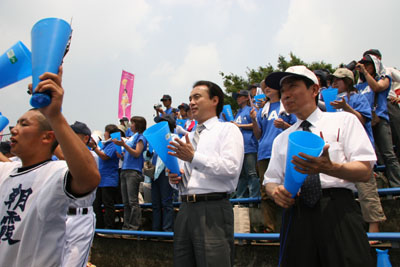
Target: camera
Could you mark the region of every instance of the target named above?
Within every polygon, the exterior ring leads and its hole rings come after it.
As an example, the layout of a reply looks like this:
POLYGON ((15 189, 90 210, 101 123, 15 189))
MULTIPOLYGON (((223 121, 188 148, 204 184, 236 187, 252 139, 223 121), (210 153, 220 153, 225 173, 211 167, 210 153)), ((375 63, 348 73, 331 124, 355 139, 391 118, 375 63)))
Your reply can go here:
POLYGON ((162 105, 160 104, 155 104, 154 107, 155 111, 156 110, 162 107, 162 105))
POLYGON ((350 69, 348 70, 354 71, 356 67, 357 63, 354 59, 353 61, 352 61, 346 65, 345 64, 345 68, 350 69))

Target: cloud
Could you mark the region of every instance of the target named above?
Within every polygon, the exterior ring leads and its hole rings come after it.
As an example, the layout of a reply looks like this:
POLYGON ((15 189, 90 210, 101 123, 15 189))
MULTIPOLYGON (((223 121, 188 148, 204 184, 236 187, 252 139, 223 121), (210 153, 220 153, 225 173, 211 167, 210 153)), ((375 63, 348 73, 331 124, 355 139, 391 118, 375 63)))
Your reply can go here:
POLYGON ((280 48, 281 54, 286 55, 291 51, 296 55, 307 61, 316 61, 323 60, 327 62, 335 64, 346 63, 354 59, 359 59, 363 51, 372 48, 379 48, 385 51, 391 52, 390 57, 396 57, 399 61, 400 59, 393 49, 389 49, 391 39, 389 39, 393 33, 393 29, 388 25, 397 25, 395 10, 399 10, 400 6, 397 1, 390 1, 384 0, 378 4, 382 9, 373 8, 376 2, 359 0, 355 1, 339 0, 331 2, 315 0, 306 0, 298 1, 294 0, 290 2, 287 19, 282 25, 278 33, 275 37, 276 46, 280 48))
POLYGON ((192 44, 188 46, 186 54, 183 63, 179 66, 171 77, 170 81, 172 86, 176 87, 189 86, 195 81, 202 79, 203 80, 210 80, 212 81, 217 79, 219 75, 218 74, 221 68, 220 60, 216 46, 213 42, 205 45, 194 45, 192 44))

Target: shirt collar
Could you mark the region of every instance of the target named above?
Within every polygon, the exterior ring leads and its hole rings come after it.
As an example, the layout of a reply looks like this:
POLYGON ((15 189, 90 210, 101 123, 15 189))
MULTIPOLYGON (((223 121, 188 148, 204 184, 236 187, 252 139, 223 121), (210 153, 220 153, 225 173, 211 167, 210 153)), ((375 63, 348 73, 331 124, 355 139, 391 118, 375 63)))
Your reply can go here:
POLYGON ((205 127, 205 129, 209 130, 210 129, 217 123, 218 123, 218 118, 215 116, 205 121, 203 124, 205 127))
MULTIPOLYGON (((317 122, 322 117, 323 113, 317 106, 316 109, 305 119, 309 122, 315 127, 315 126, 317 122)), ((300 127, 300 124, 304 121, 298 118, 296 129, 300 127)))

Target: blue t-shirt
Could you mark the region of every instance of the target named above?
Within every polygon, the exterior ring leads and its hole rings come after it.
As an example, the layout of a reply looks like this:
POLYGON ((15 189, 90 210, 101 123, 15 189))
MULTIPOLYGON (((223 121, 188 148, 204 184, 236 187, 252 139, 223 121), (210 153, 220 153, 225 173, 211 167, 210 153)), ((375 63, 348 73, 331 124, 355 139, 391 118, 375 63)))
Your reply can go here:
POLYGON ((358 93, 352 92, 350 98, 350 102, 347 96, 347 93, 338 94, 338 99, 342 99, 341 98, 343 95, 346 101, 349 105, 351 107, 356 111, 358 112, 365 118, 366 122, 364 125, 364 127, 369 138, 373 146, 374 146, 374 141, 371 123, 372 117, 372 111, 368 100, 366 96, 358 93))
POLYGON ((133 136, 134 133, 133 132, 129 126, 128 128, 125 132, 126 139, 127 138, 133 136))
MULTIPOLYGON (((125 151, 124 159, 122 167, 122 170, 136 170, 142 173, 143 163, 144 165, 144 160, 143 153, 140 153, 140 156, 137 158, 135 157, 127 151, 125 151)), ((129 139, 126 143, 130 148, 136 149, 136 145, 141 141, 143 144, 143 150, 142 152, 146 150, 147 145, 147 141, 143 135, 144 134, 136 134, 133 138, 129 139)))
MULTIPOLYGON (((258 149, 258 142, 253 133, 252 129, 244 129, 240 128, 241 131, 243 136, 244 144, 244 152, 245 154, 250 153, 256 153, 258 149)), ((252 108, 251 107, 246 105, 244 108, 239 109, 235 117, 234 121, 238 124, 251 124, 252 122, 250 115, 251 110, 252 108)))
MULTIPOLYGON (((389 121, 389 119, 387 107, 387 99, 391 86, 391 85, 389 85, 389 87, 383 91, 378 93, 377 96, 377 105, 375 111, 376 115, 386 120, 387 121, 389 121)), ((372 111, 374 108, 374 100, 375 94, 373 90, 370 87, 367 82, 363 82, 365 83, 360 83, 355 86, 360 94, 362 94, 366 96, 370 105, 372 111)), ((385 76, 390 79, 390 84, 391 84, 391 77, 389 76, 385 76)))
POLYGON ((172 109, 173 111, 172 107, 169 108, 164 111, 168 116, 168 114, 172 114, 172 109))
POLYGON ((291 125, 295 123, 297 120, 296 116, 292 114, 288 115, 285 113, 278 115, 280 110, 280 101, 273 103, 271 103, 267 117, 261 117, 262 109, 259 110, 257 114, 257 121, 258 125, 262 132, 262 135, 258 142, 259 142, 258 149, 258 161, 265 159, 269 159, 271 156, 272 146, 274 139, 284 130, 275 127, 273 123, 275 119, 280 118, 291 125))
POLYGON ((116 145, 111 141, 109 141, 104 144, 103 151, 109 158, 108 160, 102 160, 99 156, 99 171, 101 176, 101 180, 99 186, 97 187, 117 187, 118 185, 119 177, 118 173, 119 163, 119 158, 117 157, 116 150, 116 145))

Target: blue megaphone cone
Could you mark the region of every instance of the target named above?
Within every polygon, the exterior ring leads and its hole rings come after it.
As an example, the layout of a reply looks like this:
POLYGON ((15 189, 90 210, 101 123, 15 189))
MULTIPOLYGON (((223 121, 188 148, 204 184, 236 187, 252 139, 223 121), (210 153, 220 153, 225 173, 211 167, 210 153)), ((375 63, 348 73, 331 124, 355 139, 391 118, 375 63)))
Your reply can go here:
POLYGON ((20 41, 19 41, 7 50, 4 54, 0 56, 0 89, 14 83, 19 81, 32 75, 31 53, 27 47, 20 41))
MULTIPOLYGON (((63 58, 71 33, 71 27, 66 21, 56 18, 48 18, 41 20, 34 25, 31 32, 32 48, 32 69, 33 89, 34 91, 40 81, 39 77, 46 72, 49 72, 57 74, 63 58)), ((43 93, 37 93, 33 92, 30 102, 31 105, 36 108, 40 108, 49 105, 51 101, 50 95, 43 93)))

